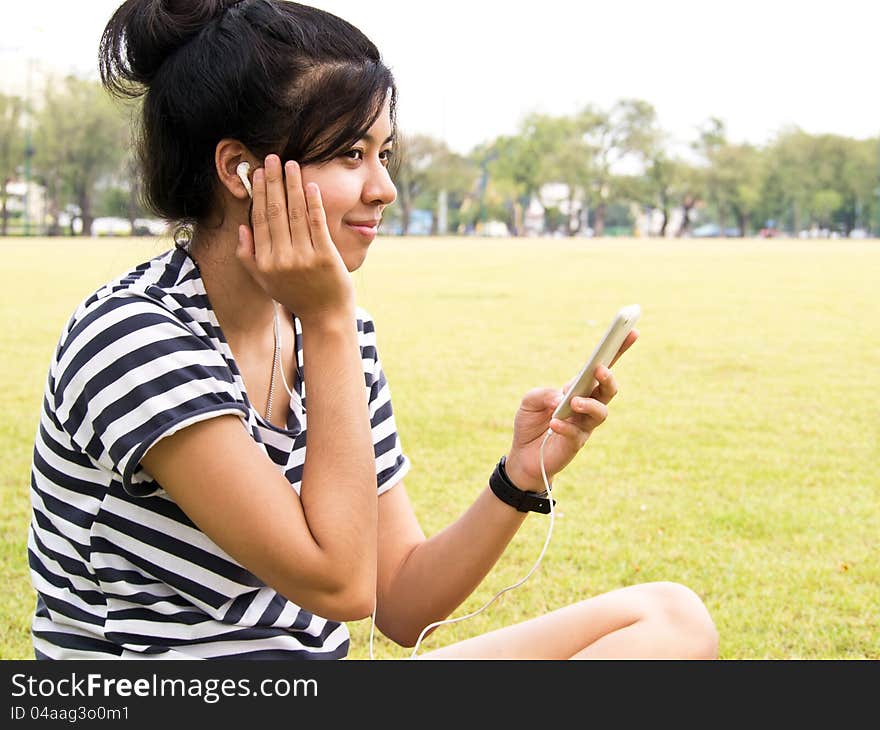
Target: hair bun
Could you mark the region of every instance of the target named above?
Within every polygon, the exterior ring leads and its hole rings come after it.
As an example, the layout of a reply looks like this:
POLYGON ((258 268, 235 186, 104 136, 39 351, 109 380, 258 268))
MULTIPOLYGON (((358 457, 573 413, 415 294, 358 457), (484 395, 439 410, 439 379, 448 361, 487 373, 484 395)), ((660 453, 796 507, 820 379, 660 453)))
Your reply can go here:
POLYGON ((122 96, 132 97, 141 95, 149 85, 166 59, 195 36, 209 23, 223 14, 229 8, 242 0, 126 0, 113 14, 102 35, 99 51, 99 68, 103 84, 112 93, 122 96))

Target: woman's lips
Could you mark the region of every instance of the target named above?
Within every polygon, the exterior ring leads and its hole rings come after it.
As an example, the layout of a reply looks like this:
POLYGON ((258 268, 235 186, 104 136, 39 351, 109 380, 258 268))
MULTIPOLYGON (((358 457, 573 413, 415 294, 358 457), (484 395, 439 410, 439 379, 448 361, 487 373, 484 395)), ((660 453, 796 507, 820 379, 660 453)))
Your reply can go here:
POLYGON ((346 222, 346 225, 361 235, 368 238, 376 237, 379 221, 353 221, 351 222, 346 222))

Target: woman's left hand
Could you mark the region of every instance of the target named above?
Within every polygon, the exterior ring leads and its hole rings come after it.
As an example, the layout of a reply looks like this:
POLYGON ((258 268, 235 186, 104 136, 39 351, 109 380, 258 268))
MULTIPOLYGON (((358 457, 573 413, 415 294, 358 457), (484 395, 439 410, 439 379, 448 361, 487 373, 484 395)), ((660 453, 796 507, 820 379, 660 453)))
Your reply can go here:
MULTIPOLYGON (((505 469, 511 481, 520 489, 539 492, 545 489, 541 471, 540 449, 548 428, 554 432, 544 448, 544 464, 548 479, 564 469, 584 445, 596 427, 602 424, 608 416, 608 405, 618 391, 617 383, 609 368, 600 365, 595 374, 598 384, 589 397, 573 397, 571 405, 575 415, 563 420, 550 418, 574 381, 570 382, 561 390, 549 388, 534 389, 524 396, 514 422, 513 442, 506 461, 505 469)), ((638 332, 633 329, 613 360, 612 365, 637 340, 638 332)))

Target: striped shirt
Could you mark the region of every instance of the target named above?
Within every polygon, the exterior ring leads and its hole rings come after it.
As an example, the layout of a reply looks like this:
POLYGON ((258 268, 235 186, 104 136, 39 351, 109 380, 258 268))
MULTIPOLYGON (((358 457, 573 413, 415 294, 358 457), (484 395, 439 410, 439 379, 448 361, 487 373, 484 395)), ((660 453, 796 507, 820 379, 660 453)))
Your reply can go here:
MULTIPOLYGON (((242 378, 212 310, 197 266, 185 251, 174 248, 99 289, 79 305, 64 330, 50 366, 35 444, 31 475, 32 518, 28 542, 29 571, 38 597, 32 630, 36 658, 283 658, 328 659, 346 657, 350 643, 347 625, 314 615, 270 588, 211 541, 189 519, 139 462, 153 444, 188 425, 224 414, 239 415, 251 435, 299 493, 306 448, 306 411, 301 324, 294 316, 298 369, 290 375, 293 396, 285 430, 268 424, 250 404, 242 378)), ((378 357, 373 320, 358 307, 357 324, 372 431, 379 494, 400 481, 410 467, 398 439, 388 386, 378 357)))

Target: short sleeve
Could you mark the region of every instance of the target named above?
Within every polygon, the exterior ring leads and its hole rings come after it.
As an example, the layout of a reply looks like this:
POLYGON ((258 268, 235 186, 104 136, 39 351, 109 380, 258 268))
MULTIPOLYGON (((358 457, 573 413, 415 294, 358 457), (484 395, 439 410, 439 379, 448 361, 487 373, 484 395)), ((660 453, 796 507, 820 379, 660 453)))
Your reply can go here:
POLYGON ((361 326, 361 350, 364 363, 366 385, 368 389, 368 402, 374 448, 379 495, 392 487, 402 479, 410 469, 410 461, 403 451, 397 429, 393 410, 390 387, 385 376, 377 349, 375 328, 372 318, 363 310, 359 310, 359 318, 361 326))
POLYGON ((117 296, 99 300, 72 323, 57 352, 53 368, 52 389, 56 418, 73 442, 97 464, 119 476, 126 491, 135 496, 145 496, 158 490, 158 486, 140 464, 141 457, 159 440, 191 424, 226 413, 247 417, 247 408, 240 395, 228 363, 207 337, 199 336, 158 303, 139 296, 117 296))

